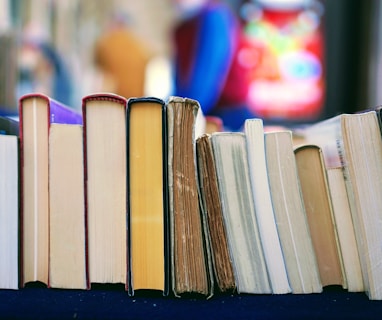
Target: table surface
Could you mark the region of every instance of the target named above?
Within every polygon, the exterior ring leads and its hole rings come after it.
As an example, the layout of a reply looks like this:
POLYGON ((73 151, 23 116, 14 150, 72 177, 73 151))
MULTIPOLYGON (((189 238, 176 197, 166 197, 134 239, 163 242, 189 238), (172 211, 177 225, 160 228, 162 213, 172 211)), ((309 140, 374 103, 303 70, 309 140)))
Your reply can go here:
POLYGON ((370 301, 365 293, 350 293, 338 287, 325 288, 323 293, 318 294, 254 295, 231 293, 220 293, 207 300, 203 297, 194 296, 179 298, 162 296, 157 293, 149 292, 140 293, 131 298, 121 287, 100 286, 89 290, 64 290, 39 287, 30 287, 17 290, 0 290, 0 319, 7 319, 202 319, 312 319, 382 319, 382 301, 370 301))

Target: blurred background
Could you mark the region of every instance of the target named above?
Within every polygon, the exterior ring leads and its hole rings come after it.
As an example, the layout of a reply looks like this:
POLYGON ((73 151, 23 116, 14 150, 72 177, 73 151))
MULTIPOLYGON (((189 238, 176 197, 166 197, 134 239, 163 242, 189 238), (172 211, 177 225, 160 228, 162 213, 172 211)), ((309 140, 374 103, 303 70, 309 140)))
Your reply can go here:
POLYGON ((227 14, 218 18, 217 1, 187 0, 97 0, 0 0, 0 108, 3 114, 17 114, 17 100, 24 93, 41 92, 80 110, 82 96, 99 91, 110 91, 126 96, 152 95, 165 99, 172 94, 183 95, 200 100, 206 114, 221 116, 226 119, 228 128, 239 129, 244 117, 258 116, 270 123, 294 123, 315 121, 345 112, 354 112, 381 104, 382 58, 382 5, 380 0, 228 0, 218 1, 229 7, 235 19, 229 21, 227 14), (108 32, 123 26, 134 38, 124 41, 121 36, 104 40, 108 32), (195 25, 196 16, 204 5, 209 6, 210 17, 206 15, 195 25), (188 52, 187 59, 180 55, 188 52), (200 34, 192 35, 197 29, 200 34), (218 47, 220 52, 214 53, 218 47))

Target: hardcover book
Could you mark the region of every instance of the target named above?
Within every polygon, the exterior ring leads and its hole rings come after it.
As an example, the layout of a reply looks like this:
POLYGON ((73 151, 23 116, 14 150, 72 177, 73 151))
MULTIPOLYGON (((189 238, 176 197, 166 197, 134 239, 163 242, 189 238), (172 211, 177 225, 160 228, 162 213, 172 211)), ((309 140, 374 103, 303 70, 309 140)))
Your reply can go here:
POLYGON ((142 97, 128 99, 127 122, 128 184, 128 200, 129 260, 130 271, 129 276, 129 294, 133 295, 135 290, 158 290, 167 296, 169 289, 169 250, 168 213, 167 149, 166 114, 165 103, 162 99, 151 97, 142 97))
POLYGON ((127 231, 127 136, 126 116, 127 100, 117 95, 106 93, 98 93, 83 97, 82 109, 83 113, 85 183, 85 202, 88 240, 87 245, 89 276, 89 284, 120 284, 128 288, 127 231))
POLYGON ((22 250, 21 259, 22 270, 21 279, 22 287, 28 282, 34 282, 38 281, 48 285, 49 255, 49 179, 48 172, 49 128, 52 123, 59 123, 82 124, 82 118, 81 113, 45 95, 35 93, 22 96, 19 100, 21 176, 21 246, 22 250))
POLYGON ((201 213, 201 209, 199 201, 199 188, 197 176, 196 153, 196 133, 200 123, 196 119, 204 119, 198 115, 200 107, 198 102, 189 98, 170 97, 167 103, 168 155, 169 206, 170 220, 172 289, 176 296, 188 293, 196 293, 208 296, 213 295, 213 283, 211 258, 209 244, 206 240, 206 225, 201 213))

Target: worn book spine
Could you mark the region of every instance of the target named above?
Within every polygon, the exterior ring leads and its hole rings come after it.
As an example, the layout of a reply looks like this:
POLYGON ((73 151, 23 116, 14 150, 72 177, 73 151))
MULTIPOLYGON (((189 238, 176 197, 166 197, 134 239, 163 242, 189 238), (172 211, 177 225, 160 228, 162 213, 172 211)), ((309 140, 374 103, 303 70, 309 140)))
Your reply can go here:
POLYGON ((216 169, 214 159, 211 142, 211 138, 209 134, 204 134, 196 140, 198 164, 198 173, 200 189, 199 188, 203 218, 206 225, 206 239, 210 243, 213 267, 217 286, 221 292, 223 292, 234 289, 236 285, 232 266, 232 262, 229 250, 226 231, 223 219, 223 215, 216 173, 216 169))
POLYGON ((210 297, 213 293, 213 280, 210 273, 212 269, 210 251, 204 234, 205 230, 205 225, 201 216, 198 189, 196 157, 196 135, 200 130, 203 118, 199 112, 200 106, 196 100, 178 97, 170 97, 167 103, 168 139, 168 160, 169 204, 170 217, 172 290, 176 296, 186 293, 198 293, 210 297))

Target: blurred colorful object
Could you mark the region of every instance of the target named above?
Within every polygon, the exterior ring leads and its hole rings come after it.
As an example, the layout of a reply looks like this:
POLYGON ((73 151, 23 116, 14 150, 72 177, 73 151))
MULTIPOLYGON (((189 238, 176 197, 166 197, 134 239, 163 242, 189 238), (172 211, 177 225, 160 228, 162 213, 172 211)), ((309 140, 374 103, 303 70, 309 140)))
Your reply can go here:
POLYGON ((315 120, 323 110, 325 95, 324 50, 324 38, 322 24, 323 5, 315 0, 289 0, 283 1, 264 0, 253 2, 245 10, 244 14, 246 18, 244 28, 244 33, 248 45, 241 50, 241 62, 246 65, 250 71, 250 83, 248 97, 248 107, 252 113, 265 119, 288 120, 294 121, 305 120, 315 120))

